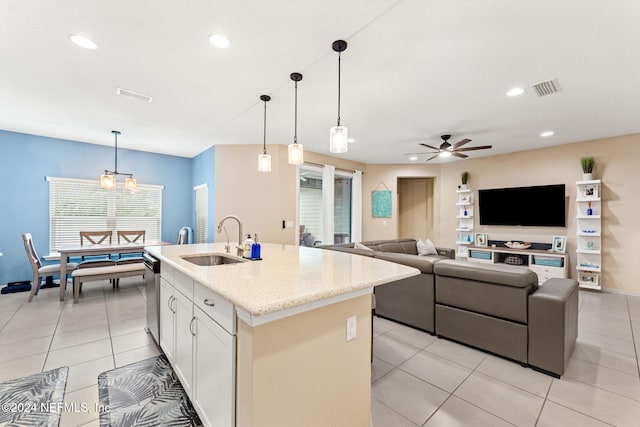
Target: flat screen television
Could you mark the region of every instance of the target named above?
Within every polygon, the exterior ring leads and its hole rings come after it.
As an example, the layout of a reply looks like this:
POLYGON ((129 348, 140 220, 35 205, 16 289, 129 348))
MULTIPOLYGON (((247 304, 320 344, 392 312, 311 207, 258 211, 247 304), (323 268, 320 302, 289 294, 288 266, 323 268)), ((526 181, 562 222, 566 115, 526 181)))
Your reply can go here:
POLYGON ((566 227, 565 202, 565 184, 552 185, 490 189, 479 190, 479 225, 524 226, 547 227, 566 227))

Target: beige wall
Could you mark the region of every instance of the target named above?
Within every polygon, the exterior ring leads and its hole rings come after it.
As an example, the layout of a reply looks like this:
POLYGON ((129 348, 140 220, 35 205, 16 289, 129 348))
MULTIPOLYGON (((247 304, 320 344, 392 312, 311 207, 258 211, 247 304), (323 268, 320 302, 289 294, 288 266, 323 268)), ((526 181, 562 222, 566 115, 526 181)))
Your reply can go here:
POLYGON ((460 182, 460 173, 465 170, 470 172, 469 184, 476 197, 478 188, 490 188, 555 184, 565 183, 567 198, 567 228, 511 227, 480 227, 476 216, 474 232, 487 232, 490 239, 506 240, 513 239, 550 243, 553 235, 567 235, 567 250, 570 255, 570 273, 575 276, 576 222, 575 217, 576 181, 583 177, 578 158, 587 155, 593 155, 597 163, 593 175, 603 181, 603 284, 605 288, 640 293, 640 284, 636 278, 634 263, 640 252, 640 231, 636 218, 640 209, 639 189, 631 179, 639 165, 640 151, 640 134, 584 142, 548 148, 448 163, 439 167, 432 165, 368 165, 366 172, 366 181, 363 193, 369 204, 368 208, 363 205, 364 240, 396 238, 397 209, 385 227, 379 219, 370 218, 370 192, 382 179, 396 194, 395 176, 435 176, 436 215, 433 241, 437 244, 454 248, 457 235, 456 206, 457 195, 455 191, 460 182))
MULTIPOLYGON (((272 156, 272 173, 262 173, 257 171, 257 156, 262 153, 262 145, 218 145, 215 149, 215 196, 214 213, 215 228, 223 216, 230 214, 236 215, 242 220, 244 235, 258 233, 260 241, 273 243, 296 244, 295 228, 282 228, 282 220, 296 221, 296 167, 288 164, 287 145, 270 145, 267 152, 272 156)), ((364 170, 365 164, 305 151, 305 161, 321 164, 329 164, 340 168, 352 170, 364 170)), ((234 222, 229 222, 226 226, 232 242, 237 240, 237 229, 234 222)), ((216 234, 215 241, 221 241, 226 237, 216 234)))
POLYGON ((433 178, 398 178, 398 198, 399 238, 431 238, 433 235, 434 219, 433 198, 433 178))
MULTIPOLYGON (((412 164, 410 165, 367 165, 363 180, 363 240, 392 239, 399 237, 398 208, 397 186, 398 178, 421 178, 434 177, 433 186, 434 204, 433 208, 434 214, 434 224, 440 224, 440 181, 438 177, 440 173, 440 164, 412 164), (375 190, 386 188, 392 191, 392 218, 372 218, 371 193, 375 190)), ((433 228, 433 236, 416 236, 419 237, 429 237, 437 244, 439 240, 439 226, 433 228)))
MULTIPOLYGON (((380 165, 368 165, 313 153, 305 153, 306 160, 316 163, 329 163, 342 168, 363 170, 363 240, 399 238, 397 186, 398 177, 412 178, 434 177, 434 225, 431 239, 438 245, 455 248, 456 235, 456 191, 461 171, 470 171, 469 184, 475 195, 478 188, 490 188, 564 183, 567 187, 567 228, 509 227, 480 227, 476 218, 475 231, 488 233, 490 239, 508 240, 514 239, 549 243, 554 235, 567 235, 567 250, 571 255, 570 271, 575 277, 575 195, 575 181, 581 179, 579 157, 592 154, 596 159, 595 176, 603 180, 603 285, 607 288, 640 293, 640 285, 634 277, 633 261, 640 251, 640 230, 635 221, 640 209, 637 184, 631 182, 640 157, 640 134, 635 134, 553 147, 442 164, 380 165), (392 192, 392 219, 371 218, 371 192, 381 186, 383 182, 392 192)), ((295 229, 281 229, 282 219, 295 221, 296 209, 296 168, 287 163, 287 146, 270 146, 269 151, 273 158, 273 172, 266 174, 257 173, 257 156, 261 151, 261 146, 216 146, 215 193, 215 224, 226 214, 236 214, 242 219, 247 233, 259 233, 261 240, 278 243, 295 243, 295 229)), ((236 239, 237 231, 231 224, 228 228, 232 240, 236 239)))
POLYGON ((370 419, 371 295, 366 295, 252 328, 242 321, 238 321, 237 346, 237 423, 238 427, 251 426, 259 427, 340 426, 368 427, 370 419), (357 319, 357 338, 346 342, 346 318, 354 315, 357 319))

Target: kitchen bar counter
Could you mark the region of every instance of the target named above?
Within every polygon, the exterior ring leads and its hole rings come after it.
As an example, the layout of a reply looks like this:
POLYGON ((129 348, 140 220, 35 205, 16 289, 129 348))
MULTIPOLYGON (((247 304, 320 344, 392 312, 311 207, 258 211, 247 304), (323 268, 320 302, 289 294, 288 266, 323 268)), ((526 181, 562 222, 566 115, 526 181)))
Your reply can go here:
POLYGON ((186 255, 204 255, 224 252, 224 243, 180 245, 145 248, 149 253, 200 283, 210 288, 234 304, 241 318, 263 316, 307 305, 317 306, 326 300, 334 301, 350 294, 357 295, 360 291, 371 290, 374 286, 420 274, 417 269, 367 257, 313 248, 267 243, 261 244, 262 260, 242 263, 213 266, 199 266, 180 258, 186 255))
POLYGON ((146 251, 160 260, 160 344, 205 426, 262 427, 282 427, 369 426, 371 406, 372 293, 374 286, 421 274, 417 269, 364 256, 312 248, 262 243, 262 260, 202 267, 187 261, 184 257, 224 253, 223 244, 206 244, 146 247, 146 251))

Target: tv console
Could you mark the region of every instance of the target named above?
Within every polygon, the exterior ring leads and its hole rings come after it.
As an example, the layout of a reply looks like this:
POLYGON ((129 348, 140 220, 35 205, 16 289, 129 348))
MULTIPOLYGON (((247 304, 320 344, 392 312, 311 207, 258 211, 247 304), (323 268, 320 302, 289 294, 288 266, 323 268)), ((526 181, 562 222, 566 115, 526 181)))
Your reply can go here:
POLYGON ((467 261, 469 262, 512 265, 529 268, 537 274, 539 285, 554 277, 563 278, 568 278, 568 262, 569 258, 567 253, 536 249, 512 249, 507 247, 493 246, 475 246, 473 245, 468 247, 468 254, 467 261))

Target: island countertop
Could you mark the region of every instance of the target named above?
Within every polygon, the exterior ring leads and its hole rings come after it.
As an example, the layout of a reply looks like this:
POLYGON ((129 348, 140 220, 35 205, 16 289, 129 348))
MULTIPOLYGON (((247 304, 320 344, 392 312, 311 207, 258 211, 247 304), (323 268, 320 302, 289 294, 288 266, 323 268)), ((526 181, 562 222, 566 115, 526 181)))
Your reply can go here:
POLYGON ((369 257, 322 249, 278 244, 261 243, 262 260, 213 266, 199 266, 183 259, 185 255, 204 255, 224 253, 224 244, 220 243, 203 244, 160 246, 151 246, 144 248, 163 263, 168 264, 201 284, 206 286, 230 301, 238 308, 247 312, 251 316, 263 316, 355 293, 386 283, 420 274, 418 269, 369 257))

